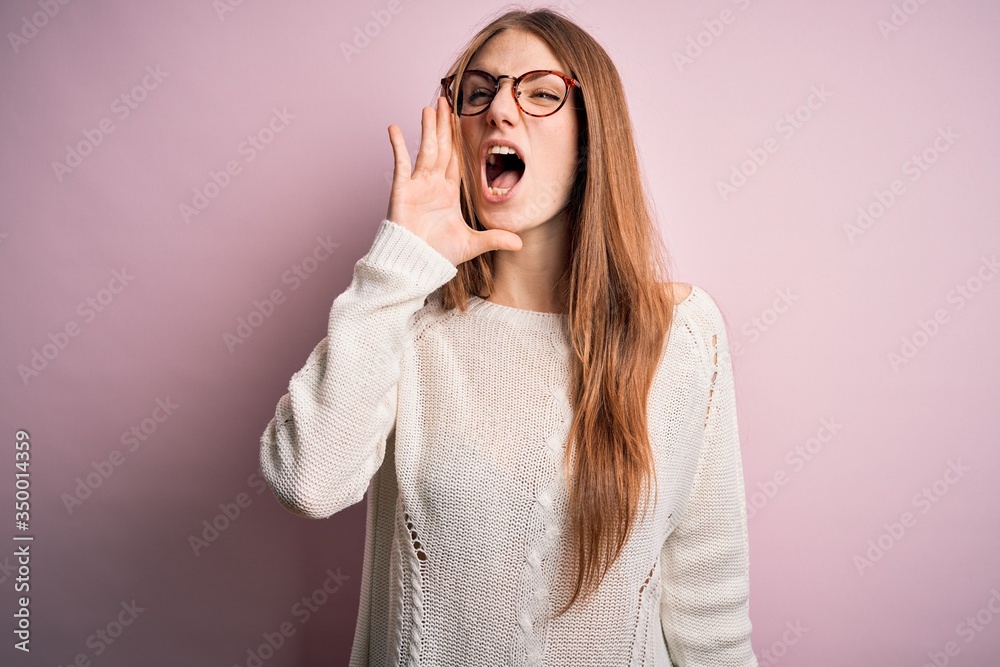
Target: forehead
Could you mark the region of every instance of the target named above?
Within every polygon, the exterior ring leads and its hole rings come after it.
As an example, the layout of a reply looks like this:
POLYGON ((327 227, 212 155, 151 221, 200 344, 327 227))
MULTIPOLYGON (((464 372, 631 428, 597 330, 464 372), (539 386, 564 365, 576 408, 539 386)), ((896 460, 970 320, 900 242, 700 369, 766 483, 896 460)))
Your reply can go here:
POLYGON ((489 39, 471 59, 467 69, 479 69, 495 74, 507 74, 516 76, 527 71, 539 69, 548 69, 566 72, 567 67, 543 40, 530 33, 521 30, 507 29, 489 39))

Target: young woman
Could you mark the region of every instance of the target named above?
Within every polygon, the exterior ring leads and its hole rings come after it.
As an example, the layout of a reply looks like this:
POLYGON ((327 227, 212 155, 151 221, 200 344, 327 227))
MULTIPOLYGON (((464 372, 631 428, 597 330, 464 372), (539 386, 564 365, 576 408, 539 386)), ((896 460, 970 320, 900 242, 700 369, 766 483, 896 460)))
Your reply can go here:
POLYGON ((607 53, 582 29, 554 11, 504 13, 475 36, 444 79, 437 108, 423 108, 421 144, 413 169, 399 127, 387 128, 396 163, 389 205, 369 252, 356 263, 351 285, 333 301, 326 335, 292 379, 261 439, 261 470, 282 505, 299 515, 323 519, 369 496, 362 587, 351 665, 506 665, 751 667, 758 664, 750 644, 748 542, 732 368, 723 316, 706 290, 663 281, 665 261, 645 198, 621 81, 607 53))

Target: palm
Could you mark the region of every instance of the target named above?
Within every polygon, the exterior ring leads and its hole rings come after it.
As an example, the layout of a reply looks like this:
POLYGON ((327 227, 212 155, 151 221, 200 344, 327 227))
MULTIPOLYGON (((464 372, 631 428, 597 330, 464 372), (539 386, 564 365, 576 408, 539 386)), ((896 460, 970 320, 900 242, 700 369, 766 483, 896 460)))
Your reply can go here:
POLYGON ((460 203, 460 160, 456 144, 453 140, 450 107, 442 96, 436 112, 429 107, 423 107, 421 142, 416 162, 411 171, 409 156, 399 127, 389 125, 389 134, 394 153, 394 174, 387 215, 389 220, 406 228, 427 242, 456 266, 485 252, 497 249, 518 250, 521 246, 520 238, 515 234, 501 230, 476 231, 470 228, 463 216, 460 203))

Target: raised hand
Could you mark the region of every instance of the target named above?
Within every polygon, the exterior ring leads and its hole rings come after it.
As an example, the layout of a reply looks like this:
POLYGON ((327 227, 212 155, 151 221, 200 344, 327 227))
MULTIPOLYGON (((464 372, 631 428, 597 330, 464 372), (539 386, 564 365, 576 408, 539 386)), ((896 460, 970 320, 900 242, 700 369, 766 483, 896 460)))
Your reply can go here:
POLYGON ((411 172, 410 159, 401 130, 393 124, 387 128, 394 155, 394 172, 387 214, 388 219, 416 234, 456 266, 485 252, 496 250, 519 250, 522 245, 521 237, 504 230, 473 231, 462 215, 460 200, 460 158, 453 134, 451 107, 442 95, 438 99, 437 108, 423 107, 421 141, 416 162, 411 172))

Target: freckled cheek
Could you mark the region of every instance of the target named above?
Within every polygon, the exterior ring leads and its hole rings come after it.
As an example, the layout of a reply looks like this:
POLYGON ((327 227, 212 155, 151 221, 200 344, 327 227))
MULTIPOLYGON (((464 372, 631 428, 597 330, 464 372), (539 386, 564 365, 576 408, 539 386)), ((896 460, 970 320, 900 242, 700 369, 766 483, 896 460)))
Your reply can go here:
POLYGON ((577 170, 578 166, 578 154, 574 145, 570 145, 565 147, 563 151, 559 156, 558 169, 560 174, 566 179, 570 179, 577 170))

